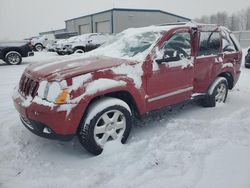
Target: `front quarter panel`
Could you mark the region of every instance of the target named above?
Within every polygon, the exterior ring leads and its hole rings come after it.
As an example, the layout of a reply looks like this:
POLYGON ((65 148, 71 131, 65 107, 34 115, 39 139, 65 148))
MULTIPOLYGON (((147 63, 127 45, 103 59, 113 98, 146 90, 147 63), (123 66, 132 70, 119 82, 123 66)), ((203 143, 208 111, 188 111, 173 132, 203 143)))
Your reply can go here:
POLYGON ((144 80, 142 75, 135 76, 134 79, 127 74, 124 73, 119 75, 117 70, 111 71, 113 70, 106 70, 92 73, 87 76, 85 75, 88 80, 76 89, 74 81, 72 81, 71 85, 75 87, 71 94, 71 102, 76 103, 83 102, 89 104, 93 99, 110 94, 114 94, 118 92, 126 92, 132 97, 137 108, 140 114, 144 114, 146 111, 145 98, 146 94, 143 86, 144 80))

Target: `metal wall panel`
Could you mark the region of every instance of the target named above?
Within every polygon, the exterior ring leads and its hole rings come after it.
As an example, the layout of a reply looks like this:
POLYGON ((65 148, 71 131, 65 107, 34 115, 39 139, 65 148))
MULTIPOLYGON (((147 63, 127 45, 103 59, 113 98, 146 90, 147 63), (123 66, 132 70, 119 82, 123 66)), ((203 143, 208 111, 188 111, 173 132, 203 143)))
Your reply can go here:
POLYGON ((190 21, 176 16, 165 14, 161 12, 151 12, 133 11, 114 11, 114 33, 117 33, 122 31, 128 28, 134 28, 147 26, 160 24, 167 23, 179 22, 183 22, 190 21))
POLYGON ((99 33, 111 33, 111 23, 109 19, 108 21, 96 22, 96 32, 99 33))
POLYGON ((79 27, 79 34, 91 33, 92 32, 91 29, 91 25, 89 24, 83 24, 85 25, 81 25, 77 26, 79 27))

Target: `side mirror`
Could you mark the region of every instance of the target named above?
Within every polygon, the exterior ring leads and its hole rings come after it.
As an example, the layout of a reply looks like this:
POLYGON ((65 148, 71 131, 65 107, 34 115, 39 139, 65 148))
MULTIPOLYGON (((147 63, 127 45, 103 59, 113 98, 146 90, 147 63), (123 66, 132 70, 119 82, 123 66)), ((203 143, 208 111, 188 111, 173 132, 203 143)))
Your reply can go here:
POLYGON ((250 47, 248 50, 248 53, 250 53, 250 47))

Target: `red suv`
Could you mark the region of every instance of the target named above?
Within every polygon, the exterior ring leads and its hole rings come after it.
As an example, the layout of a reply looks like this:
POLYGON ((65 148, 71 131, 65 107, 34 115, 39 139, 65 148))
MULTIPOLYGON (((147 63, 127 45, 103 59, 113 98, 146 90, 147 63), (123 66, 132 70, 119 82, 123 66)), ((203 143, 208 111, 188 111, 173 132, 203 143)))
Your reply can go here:
POLYGON ((32 132, 40 136, 55 139, 68 140, 77 135, 82 145, 93 154, 100 154, 105 144, 111 140, 119 139, 123 144, 127 139, 131 129, 131 120, 133 116, 141 117, 151 111, 181 103, 188 100, 199 99, 205 107, 213 107, 218 103, 224 103, 227 97, 228 90, 233 88, 239 78, 242 55, 240 47, 234 36, 228 29, 215 25, 204 25, 188 23, 174 25, 152 26, 143 28, 129 29, 117 35, 114 39, 98 49, 77 57, 73 56, 68 59, 40 64, 34 64, 27 67, 22 76, 20 82, 13 95, 14 104, 19 113, 23 124, 32 132))

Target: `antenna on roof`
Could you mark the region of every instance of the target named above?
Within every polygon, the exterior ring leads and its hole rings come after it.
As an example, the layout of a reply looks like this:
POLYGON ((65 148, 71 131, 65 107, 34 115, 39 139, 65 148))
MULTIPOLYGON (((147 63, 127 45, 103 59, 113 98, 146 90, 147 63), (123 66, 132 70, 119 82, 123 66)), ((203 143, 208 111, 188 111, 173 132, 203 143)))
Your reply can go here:
POLYGON ((112 5, 114 10, 115 6, 115 1, 114 0, 112 5))

